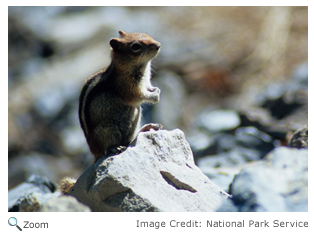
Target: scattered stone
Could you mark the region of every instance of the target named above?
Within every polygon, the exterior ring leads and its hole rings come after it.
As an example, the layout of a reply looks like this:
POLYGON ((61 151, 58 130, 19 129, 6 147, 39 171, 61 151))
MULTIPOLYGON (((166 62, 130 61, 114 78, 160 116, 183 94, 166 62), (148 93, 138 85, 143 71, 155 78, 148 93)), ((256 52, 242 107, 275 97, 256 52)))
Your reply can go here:
POLYGON ((274 212, 303 212, 308 211, 308 149, 299 149, 284 147, 279 147, 270 153, 261 161, 255 163, 250 166, 244 168, 234 179, 230 187, 230 193, 232 197, 224 203, 218 211, 274 212))
POLYGON ((302 106, 307 104, 308 95, 306 90, 297 90, 293 91, 288 91, 286 92, 281 96, 275 99, 269 99, 264 102, 261 106, 261 107, 266 109, 270 111, 272 116, 279 120, 289 115, 302 106))
POLYGON ((45 177, 43 177, 36 175, 32 175, 27 181, 17 186, 9 191, 8 198, 9 199, 8 204, 8 211, 13 212, 22 211, 29 212, 38 211, 42 204, 46 202, 46 201, 51 198, 57 197, 61 194, 58 192, 56 192, 57 186, 54 182, 50 181, 45 177))
POLYGON ((236 151, 229 151, 231 152, 220 153, 222 154, 213 155, 201 158, 197 160, 197 165, 203 172, 203 169, 210 168, 232 167, 233 167, 245 164, 247 161, 240 152, 236 151))
MULTIPOLYGON (((258 130, 254 127, 244 127, 236 129, 235 136, 228 134, 221 134, 216 136, 211 146, 202 152, 208 154, 204 157, 197 157, 197 166, 215 183, 220 187, 227 191, 235 175, 239 173, 242 168, 251 162, 259 160, 266 156, 268 153, 276 147, 276 141, 266 134, 258 130)), ((196 156, 200 156, 199 152, 196 156)))
POLYGON ((274 117, 272 117, 270 111, 266 109, 256 106, 254 107, 247 107, 239 112, 239 114, 241 121, 241 126, 253 126, 261 130, 267 126, 271 125, 276 121, 274 117))
POLYGON ((42 212, 91 212, 90 208, 87 206, 79 202, 78 201, 75 197, 69 196, 62 196, 60 197, 51 199, 46 202, 39 211, 42 212))
POLYGON ((75 196, 78 200, 87 205, 94 211, 203 211, 215 211, 229 195, 207 178, 194 163, 192 152, 189 145, 186 141, 183 132, 178 129, 171 131, 152 131, 139 133, 137 139, 122 153, 118 155, 100 159, 81 176, 77 181, 70 195, 75 196))
POLYGON ((240 118, 237 112, 233 110, 216 110, 214 111, 206 112, 206 111, 200 114, 198 118, 199 125, 202 129, 203 128, 211 133, 216 133, 229 130, 232 130, 236 128, 240 125, 240 118))
POLYGON ((308 123, 308 66, 307 62, 296 68, 290 81, 271 83, 260 89, 256 96, 253 97, 254 100, 253 105, 244 105, 239 112, 241 120, 241 126, 254 126, 260 130, 285 143, 286 134, 292 129, 296 130, 302 127, 308 123))
POLYGON ((235 175, 239 174, 243 167, 249 165, 247 164, 243 164, 243 165, 228 167, 222 167, 216 168, 203 166, 200 165, 199 167, 204 174, 212 181, 220 187, 225 191, 228 192, 229 190, 230 185, 234 179, 235 175))
MULTIPOLYGON (((234 164, 236 162, 243 163, 238 156, 240 156, 246 161, 251 161, 258 160, 262 158, 269 152, 274 149, 277 144, 275 140, 266 134, 260 131, 254 127, 242 127, 235 130, 235 135, 227 134, 219 134, 215 136, 213 140, 211 145, 207 148, 196 153, 196 157, 199 164, 199 158, 206 157, 212 157, 218 155, 224 156, 227 154, 228 156, 231 155, 231 159, 235 157, 235 161, 230 161, 234 164), (228 154, 231 152, 235 152, 234 154, 228 154)), ((213 166, 217 164, 213 164, 213 166)))
POLYGON ((251 161, 258 160, 262 158, 268 153, 275 148, 278 144, 273 138, 254 127, 241 127, 236 130, 236 136, 235 134, 236 143, 236 147, 235 147, 240 154, 244 156, 244 157, 247 161, 251 161))
POLYGON ((290 140, 289 140, 288 144, 290 147, 301 148, 308 148, 308 126, 305 127, 300 129, 295 132, 290 140))
POLYGON ((199 151, 203 151, 208 148, 212 144, 213 138, 211 137, 207 134, 203 132, 199 131, 192 131, 194 132, 190 132, 186 137, 188 142, 189 143, 192 150, 195 158, 196 158, 196 156, 199 151))

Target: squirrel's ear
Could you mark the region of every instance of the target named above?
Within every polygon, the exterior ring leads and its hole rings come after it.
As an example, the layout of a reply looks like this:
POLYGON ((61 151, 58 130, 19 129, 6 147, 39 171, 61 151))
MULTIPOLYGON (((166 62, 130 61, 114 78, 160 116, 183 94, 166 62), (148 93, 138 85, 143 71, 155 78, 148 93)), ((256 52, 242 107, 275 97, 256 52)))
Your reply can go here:
POLYGON ((125 31, 119 30, 121 31, 118 31, 121 38, 123 38, 127 33, 125 31))
POLYGON ((118 51, 120 48, 120 40, 116 38, 114 38, 110 40, 110 46, 111 46, 113 50, 118 51))

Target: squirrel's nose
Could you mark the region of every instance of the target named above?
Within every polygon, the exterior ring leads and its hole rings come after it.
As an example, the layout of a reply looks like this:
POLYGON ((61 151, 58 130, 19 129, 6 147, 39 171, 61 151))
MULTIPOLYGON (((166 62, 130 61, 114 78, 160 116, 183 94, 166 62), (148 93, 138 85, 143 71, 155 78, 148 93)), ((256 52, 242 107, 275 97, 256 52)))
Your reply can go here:
POLYGON ((156 42, 156 46, 158 50, 159 49, 161 48, 161 44, 158 42, 156 42))

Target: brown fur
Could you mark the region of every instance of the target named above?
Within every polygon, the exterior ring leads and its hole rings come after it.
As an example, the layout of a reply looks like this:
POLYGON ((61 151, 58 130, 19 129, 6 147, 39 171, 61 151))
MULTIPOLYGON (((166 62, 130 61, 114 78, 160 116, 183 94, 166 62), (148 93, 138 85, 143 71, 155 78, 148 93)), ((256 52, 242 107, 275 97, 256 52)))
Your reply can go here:
MULTIPOLYGON (((79 115, 80 123, 91 151, 94 156, 96 161, 103 156, 111 153, 115 153, 125 149, 140 130, 141 110, 141 104, 145 102, 154 103, 159 101, 160 90, 156 87, 153 87, 150 82, 150 61, 158 54, 161 44, 145 33, 127 33, 119 30, 120 38, 114 38, 110 40, 110 45, 112 49, 111 55, 112 59, 111 63, 107 68, 100 71, 89 78, 85 83, 82 89, 79 100, 79 115)), ((140 131, 146 131, 152 128, 159 130, 162 126, 158 124, 147 124, 140 131)))
POLYGON ((119 30, 120 38, 114 38, 109 41, 112 48, 112 62, 108 68, 99 72, 87 80, 82 90, 80 98, 80 109, 79 114, 81 125, 91 151, 97 160, 101 157, 106 154, 106 150, 122 146, 126 146, 134 139, 135 135, 139 129, 141 110, 140 104, 144 102, 155 103, 159 101, 159 89, 151 86, 150 81, 150 74, 146 74, 150 62, 158 53, 161 44, 146 34, 140 33, 133 33, 129 34, 119 30), (139 50, 134 51, 131 47, 141 45, 139 50))

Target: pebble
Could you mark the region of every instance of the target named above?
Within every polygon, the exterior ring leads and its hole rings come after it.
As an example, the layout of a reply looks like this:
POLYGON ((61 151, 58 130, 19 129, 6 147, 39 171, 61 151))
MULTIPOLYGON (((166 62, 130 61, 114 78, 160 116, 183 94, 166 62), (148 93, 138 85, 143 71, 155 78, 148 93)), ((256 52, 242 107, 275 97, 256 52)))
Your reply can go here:
POLYGON ((240 125, 240 118, 238 114, 235 110, 216 110, 214 111, 206 112, 206 111, 200 114, 198 118, 198 122, 200 127, 203 128, 211 133, 217 133, 229 130, 232 130, 236 128, 240 125))

